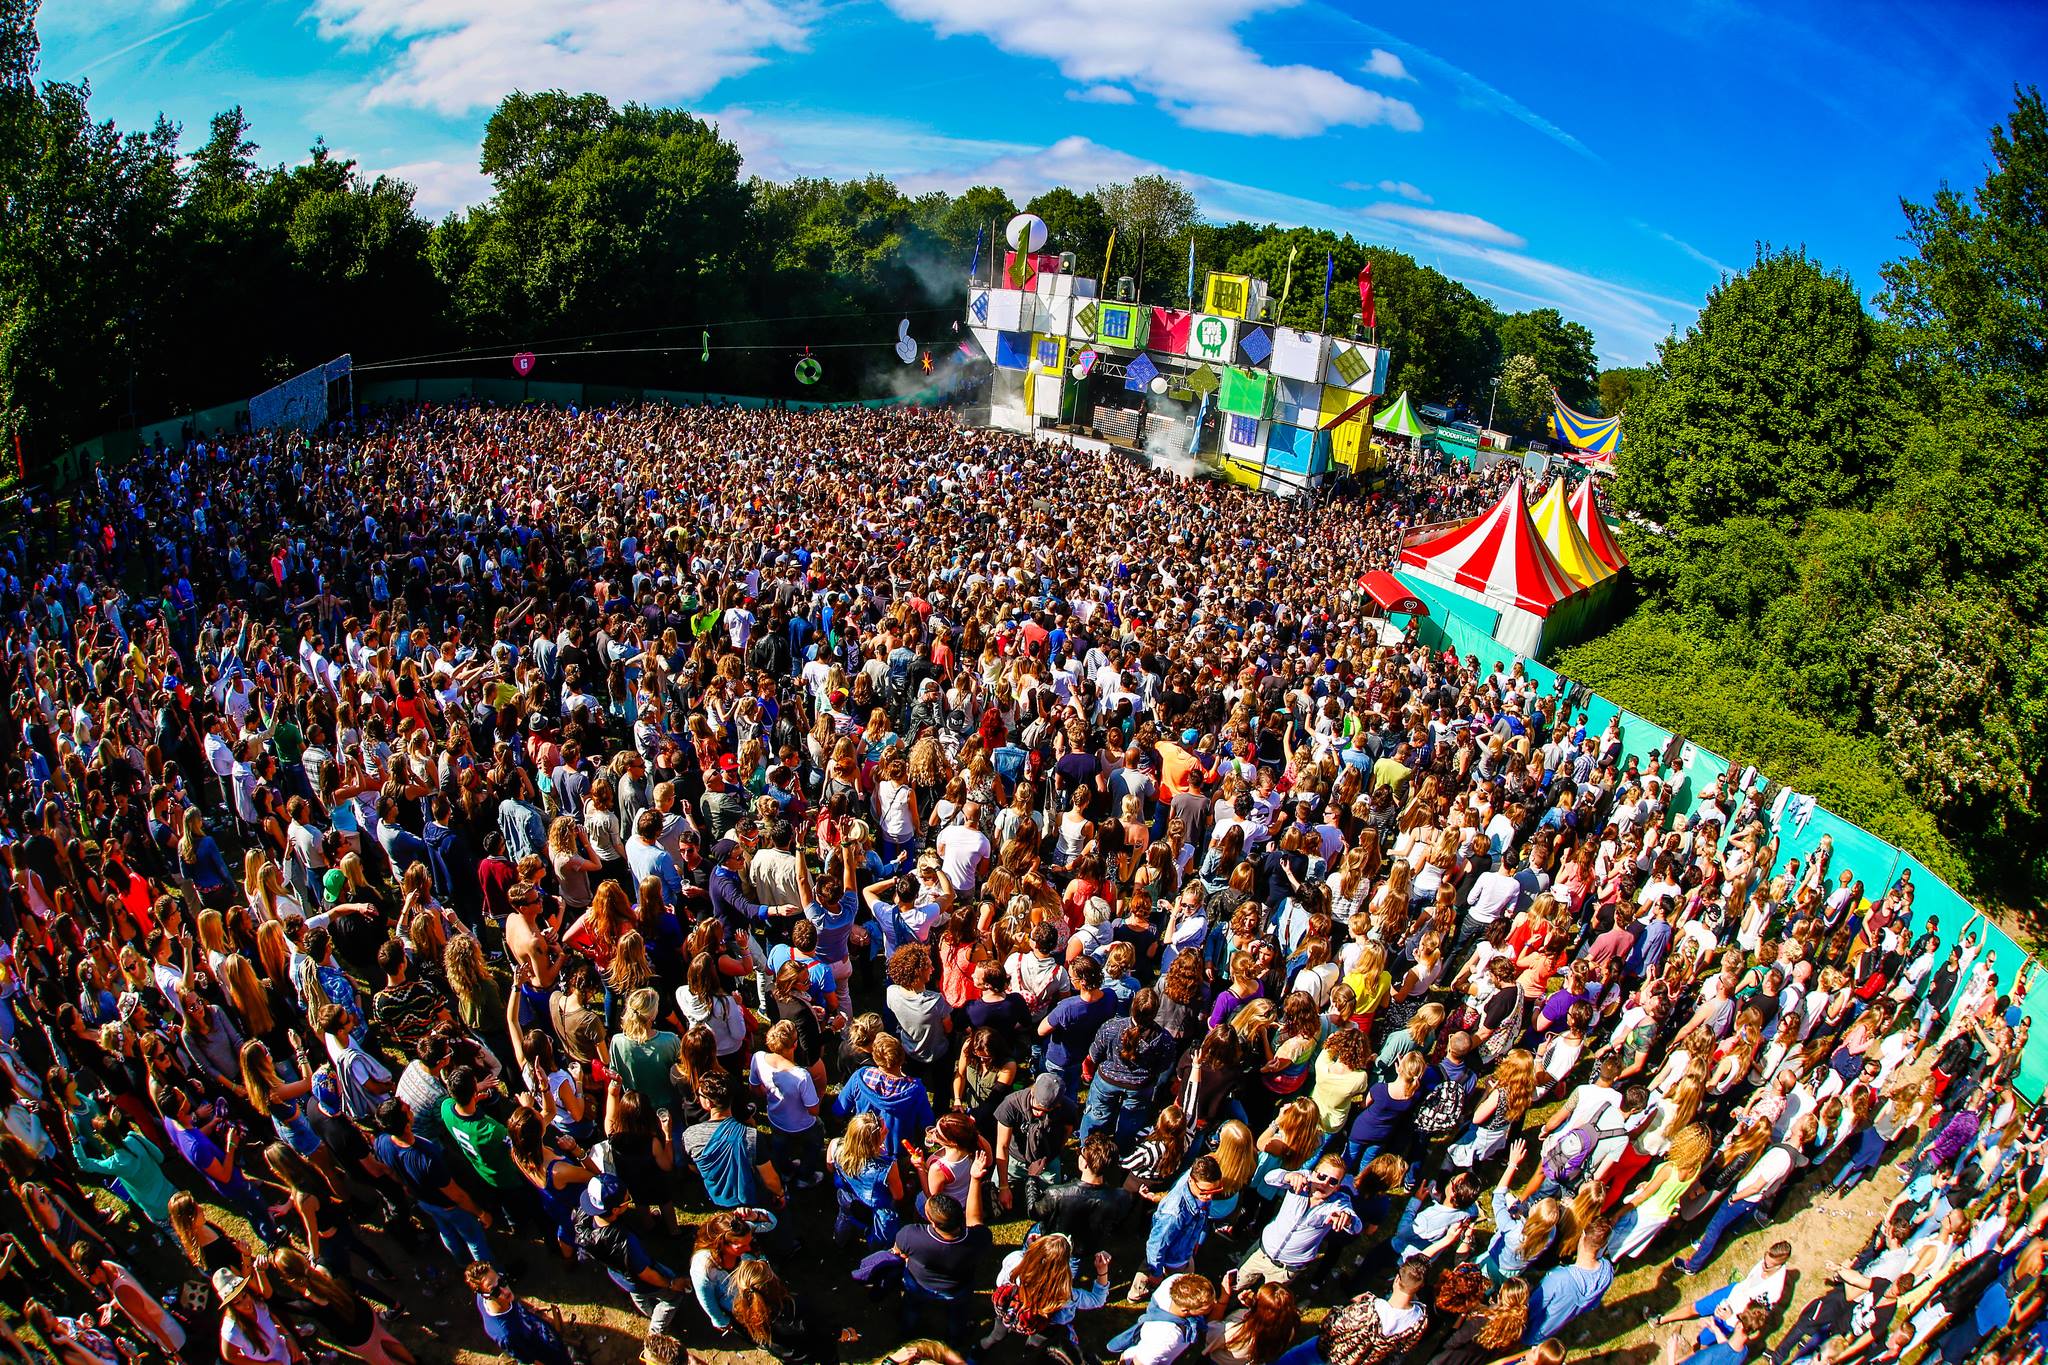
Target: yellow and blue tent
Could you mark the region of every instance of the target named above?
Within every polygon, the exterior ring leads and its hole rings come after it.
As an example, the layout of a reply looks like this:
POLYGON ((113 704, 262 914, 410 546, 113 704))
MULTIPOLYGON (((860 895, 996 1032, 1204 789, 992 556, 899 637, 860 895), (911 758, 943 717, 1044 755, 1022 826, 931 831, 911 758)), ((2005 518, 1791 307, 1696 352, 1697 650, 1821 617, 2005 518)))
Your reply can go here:
POLYGON ((1552 436, 1574 449, 1591 454, 1611 455, 1618 453, 1622 439, 1619 415, 1604 418, 1585 415, 1569 407, 1553 392, 1553 412, 1547 423, 1552 436))

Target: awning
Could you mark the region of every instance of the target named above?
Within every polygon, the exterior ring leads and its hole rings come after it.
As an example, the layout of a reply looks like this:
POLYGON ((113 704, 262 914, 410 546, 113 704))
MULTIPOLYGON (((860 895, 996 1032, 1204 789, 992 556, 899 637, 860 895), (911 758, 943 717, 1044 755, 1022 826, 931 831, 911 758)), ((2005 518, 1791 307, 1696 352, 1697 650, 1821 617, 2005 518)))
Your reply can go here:
POLYGON ((1426 617, 1429 613, 1428 605, 1412 592, 1392 573, 1386 570, 1374 570, 1359 575, 1357 584, 1386 614, 1401 614, 1426 617))

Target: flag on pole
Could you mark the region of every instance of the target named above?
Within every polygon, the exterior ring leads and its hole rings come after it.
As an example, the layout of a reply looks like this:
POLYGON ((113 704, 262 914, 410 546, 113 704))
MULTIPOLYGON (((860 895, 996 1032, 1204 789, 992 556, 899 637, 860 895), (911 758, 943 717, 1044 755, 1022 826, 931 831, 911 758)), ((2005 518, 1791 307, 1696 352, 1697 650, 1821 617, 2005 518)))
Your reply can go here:
POLYGON ((1188 455, 1193 456, 1198 454, 1202 428, 1209 409, 1211 394, 1203 393, 1193 425, 1188 455))
POLYGON ((1101 285, 1101 292, 1105 298, 1111 296, 1111 269, 1113 261, 1116 241, 1116 229, 1112 228, 1108 241, 1105 259, 1105 263, 1101 285))
POLYGON ((1321 329, 1327 331, 1331 289, 1334 281, 1334 255, 1326 252, 1326 274, 1322 304, 1322 316, 1321 329))
POLYGON ((1361 326, 1369 329, 1375 327, 1376 310, 1373 287, 1371 262, 1367 261, 1359 273, 1358 284, 1361 301, 1361 326))
POLYGON ((1291 289, 1291 281, 1292 271, 1299 249, 1298 244, 1290 248, 1287 260, 1280 305, 1277 316, 1280 321, 1284 322, 1286 305, 1291 289))
POLYGON ((1195 259, 1195 242, 1191 228, 1188 250, 1186 289, 1188 309, 1192 310, 1195 287, 1196 264, 1195 259))
POLYGON ((978 226, 973 258, 970 264, 970 277, 978 273, 980 255, 984 244, 984 229, 978 226))

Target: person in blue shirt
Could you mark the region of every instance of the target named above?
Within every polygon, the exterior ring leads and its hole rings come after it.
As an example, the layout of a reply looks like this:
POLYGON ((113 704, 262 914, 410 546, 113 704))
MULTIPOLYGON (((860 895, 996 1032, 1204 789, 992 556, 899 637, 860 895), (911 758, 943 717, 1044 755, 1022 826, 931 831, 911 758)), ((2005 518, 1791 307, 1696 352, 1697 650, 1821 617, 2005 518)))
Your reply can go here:
POLYGON ((551 1323, 514 1293, 491 1264, 473 1261, 465 1272, 465 1281, 473 1293, 484 1332, 502 1354, 521 1365, 578 1365, 575 1357, 551 1323))
POLYGON ((1732 1327, 1710 1318, 1706 1329, 1712 1338, 1708 1344, 1687 1354, 1686 1350, 1691 1334, 1682 1330, 1674 1333, 1667 1340, 1663 1357, 1664 1365, 1743 1365, 1762 1341, 1770 1310, 1761 1304, 1744 1309, 1732 1327))
POLYGON ((1221 1167, 1213 1156, 1205 1155, 1197 1158, 1156 1207, 1146 1242, 1144 1268, 1135 1277, 1128 1296, 1137 1302, 1146 1300, 1156 1280, 1191 1265, 1209 1229, 1208 1205, 1224 1189, 1221 1167))
POLYGON ((1614 1266, 1603 1257, 1614 1220, 1605 1214, 1595 1216, 1584 1228, 1573 1264, 1554 1268, 1539 1280, 1530 1298, 1524 1344, 1531 1346, 1558 1335, 1575 1319, 1600 1304, 1615 1278, 1614 1266))

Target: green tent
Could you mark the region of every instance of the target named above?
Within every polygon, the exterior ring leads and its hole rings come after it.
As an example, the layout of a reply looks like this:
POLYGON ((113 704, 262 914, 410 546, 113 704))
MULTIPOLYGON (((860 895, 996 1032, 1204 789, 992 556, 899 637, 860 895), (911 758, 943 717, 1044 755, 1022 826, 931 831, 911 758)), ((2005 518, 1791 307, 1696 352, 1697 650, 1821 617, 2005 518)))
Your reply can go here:
POLYGON ((1405 389, 1393 404, 1382 413, 1374 418, 1372 424, 1375 429, 1391 434, 1417 439, 1428 436, 1430 429, 1423 424, 1414 411, 1405 389))

